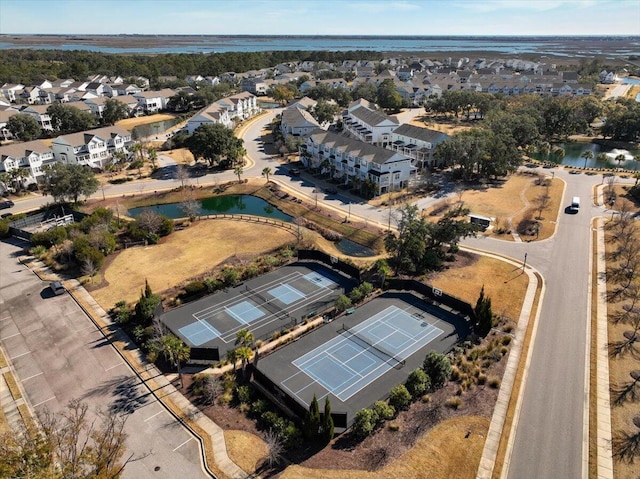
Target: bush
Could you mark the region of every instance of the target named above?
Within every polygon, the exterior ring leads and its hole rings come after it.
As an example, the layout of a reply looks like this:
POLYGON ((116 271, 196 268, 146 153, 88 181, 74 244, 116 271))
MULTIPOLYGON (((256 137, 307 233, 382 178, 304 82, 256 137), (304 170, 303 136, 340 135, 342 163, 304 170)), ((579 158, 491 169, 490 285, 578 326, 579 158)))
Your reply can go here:
POLYGON ((336 309, 338 312, 342 312, 351 307, 352 303, 352 301, 345 295, 340 295, 336 301, 335 305, 336 309))
POLYGON ((115 321, 120 324, 124 324, 128 322, 131 318, 132 314, 132 310, 131 309, 126 302, 123 300, 116 303, 112 311, 115 321))
POLYGON ((67 229, 61 226, 58 226, 47 231, 34 233, 31 238, 31 242, 35 245, 43 245, 47 247, 60 244, 68 238, 67 229))
POLYGON ((429 390, 431 386, 431 378, 427 375, 423 369, 418 368, 413 371, 409 376, 406 383, 406 387, 410 394, 413 399, 422 396, 425 392, 429 390))
POLYGON ((193 296, 201 294, 207 290, 205 283, 201 281, 193 281, 189 283, 184 287, 186 297, 187 296, 193 296))
POLYGON ((378 422, 383 422, 381 421, 392 419, 395 415, 395 411, 394 407, 388 404, 387 402, 379 400, 374 403, 373 409, 378 418, 378 422))
POLYGON ((445 402, 445 406, 450 408, 456 410, 460 407, 462 403, 462 399, 460 397, 456 396, 457 397, 452 397, 446 400, 445 402))
POLYGON ((0 238, 7 238, 9 235, 9 219, 4 219, 0 220, 0 238))
POLYGON ((358 287, 356 287, 350 292, 349 297, 349 298, 353 304, 360 302, 363 298, 363 295, 361 291, 358 287))
POLYGON ((377 420, 376 414, 373 410, 364 408, 356 413, 352 427, 351 434, 357 439, 363 439, 373 433, 377 420))
POLYGON ((411 400, 411 395, 407 389, 404 385, 398 385, 391 389, 389 400, 389 404, 395 408, 395 410, 401 410, 407 407, 411 400))
POLYGON ((42 245, 37 245, 39 246, 35 246, 29 250, 29 253, 35 257, 39 257, 45 254, 47 251, 46 247, 42 245))
POLYGON ((250 404, 252 399, 253 393, 252 388, 248 385, 241 385, 236 388, 236 396, 239 402, 245 404, 250 404))
POLYGON ((160 225, 159 236, 166 236, 172 233, 174 229, 174 222, 172 219, 165 216, 161 216, 161 221, 160 225))
POLYGON ((232 286, 236 284, 239 280, 240 276, 237 270, 229 267, 222 270, 221 274, 223 283, 227 286, 232 286))
POLYGON ((489 387, 490 387, 493 389, 497 389, 500 385, 500 379, 495 377, 492 377, 488 382, 489 387))
POLYGON ((423 369, 427 375, 431 378, 431 382, 432 388, 437 389, 442 387, 450 379, 452 372, 452 368, 449 359, 443 354, 432 351, 427 354, 423 363, 423 369))

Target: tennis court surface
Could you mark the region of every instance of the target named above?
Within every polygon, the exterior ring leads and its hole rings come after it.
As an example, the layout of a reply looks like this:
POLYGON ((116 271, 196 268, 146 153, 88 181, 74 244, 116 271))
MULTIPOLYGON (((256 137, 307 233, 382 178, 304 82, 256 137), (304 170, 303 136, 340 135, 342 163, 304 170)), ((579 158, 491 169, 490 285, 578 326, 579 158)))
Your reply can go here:
POLYGON ((251 331, 256 339, 268 339, 271 334, 299 323, 306 318, 320 313, 333 305, 340 294, 347 292, 354 286, 353 281, 340 273, 315 262, 298 262, 246 282, 240 286, 213 294, 163 314, 161 320, 170 330, 192 348, 217 350, 217 359, 222 359, 226 353, 234 347, 237 332, 243 329, 251 331))
POLYGON ((446 352, 462 337, 466 336, 468 329, 463 317, 425 303, 412 293, 386 293, 356 309, 353 315, 345 316, 307 335, 266 357, 258 360, 256 380, 281 399, 285 396, 297 404, 300 411, 307 409, 314 395, 321 401, 326 397, 330 398, 333 412, 346 414, 349 425, 357 411, 387 396, 393 386, 404 382, 412 370, 421 366, 427 352, 431 350, 446 352))

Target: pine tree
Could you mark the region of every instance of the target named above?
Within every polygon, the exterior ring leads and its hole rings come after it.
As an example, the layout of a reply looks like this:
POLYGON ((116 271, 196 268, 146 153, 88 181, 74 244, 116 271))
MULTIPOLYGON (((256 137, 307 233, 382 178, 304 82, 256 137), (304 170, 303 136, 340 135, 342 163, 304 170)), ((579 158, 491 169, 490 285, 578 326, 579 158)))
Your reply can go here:
POLYGON ((486 336, 493 325, 493 314, 491 306, 491 300, 489 297, 485 297, 484 291, 484 287, 483 285, 478 300, 474 309, 477 321, 476 326, 476 332, 481 336, 486 336))
POLYGON ((305 437, 309 440, 316 440, 318 437, 321 424, 321 421, 318 402, 315 394, 309 408, 309 410, 305 419, 304 430, 305 437))
POLYGON ((334 422, 331 415, 331 407, 329 397, 326 397, 325 401, 324 410, 324 415, 322 419, 322 431, 323 437, 328 443, 333 438, 334 434, 334 422))

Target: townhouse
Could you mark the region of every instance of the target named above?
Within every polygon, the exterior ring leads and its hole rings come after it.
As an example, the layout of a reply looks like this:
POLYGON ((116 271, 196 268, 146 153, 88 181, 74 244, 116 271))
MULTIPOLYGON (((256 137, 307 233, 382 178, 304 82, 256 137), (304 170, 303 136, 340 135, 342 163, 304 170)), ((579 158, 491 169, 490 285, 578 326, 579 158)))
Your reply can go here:
POLYGON ((283 136, 291 135, 296 136, 304 136, 321 127, 317 121, 309 112, 304 109, 293 107, 289 107, 282 112, 280 128, 283 136))
POLYGON ((128 154, 129 152, 127 148, 132 142, 131 133, 126 129, 116 126, 112 126, 60 136, 53 140, 51 147, 56 160, 68 164, 78 164, 101 169, 105 167, 113 158, 114 153, 118 152, 128 154))
POLYGON ((165 109, 170 98, 175 95, 174 90, 166 88, 158 91, 141 91, 132 95, 137 100, 139 105, 145 114, 153 114, 165 109))
POLYGON ((444 141, 449 137, 444 133, 430 129, 407 124, 402 124, 391 133, 391 143, 386 147, 411 159, 413 165, 419 169, 436 167, 436 162, 434 155, 437 145, 444 141))
POLYGON ((308 135, 300 150, 300 157, 305 166, 322 169, 326 172, 329 171, 332 177, 355 187, 366 182, 372 185, 374 194, 379 195, 407 187, 412 176, 416 175, 416 168, 411 164, 411 160, 400 153, 324 130, 315 130, 308 135))
POLYGON ((44 167, 55 162, 53 151, 41 139, 27 142, 16 143, 0 146, 0 172, 6 172, 10 174, 16 170, 21 169, 23 174, 20 179, 23 188, 27 187, 31 184, 37 183, 39 178, 44 174, 44 167))
POLYGON ((257 97, 251 93, 247 92, 243 92, 221 99, 210 105, 189 120, 187 124, 187 131, 190 135, 200 126, 204 124, 212 124, 219 123, 229 127, 233 126, 234 121, 240 121, 252 117, 261 111, 257 104, 257 97))
POLYGON ((391 134, 399 125, 397 118, 387 115, 381 111, 373 110, 371 104, 365 100, 361 99, 351 103, 348 108, 343 114, 343 120, 344 130, 354 137, 366 143, 370 143, 384 147, 391 142, 391 134))
POLYGON ((39 125, 43 131, 53 131, 53 127, 50 115, 47 112, 48 105, 30 105, 21 110, 21 114, 22 113, 30 115, 36 119, 39 125))
POLYGON ((13 134, 8 130, 7 125, 10 117, 20 112, 13 108, 7 108, 5 109, 0 109, 0 140, 5 141, 9 140, 13 138, 13 134))

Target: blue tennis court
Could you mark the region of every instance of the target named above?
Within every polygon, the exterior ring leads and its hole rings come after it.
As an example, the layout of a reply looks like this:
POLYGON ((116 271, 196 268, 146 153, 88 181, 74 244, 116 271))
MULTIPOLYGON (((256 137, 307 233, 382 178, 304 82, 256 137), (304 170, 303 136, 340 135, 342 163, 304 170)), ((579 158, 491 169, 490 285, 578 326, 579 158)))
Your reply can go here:
POLYGON ((409 313, 395 306, 391 306, 350 329, 343 328, 338 336, 291 362, 299 371, 282 381, 282 386, 301 400, 305 390, 315 383, 320 384, 326 391, 325 397, 329 392, 344 402, 393 368, 403 368, 406 359, 444 332, 437 327, 426 322, 422 315, 409 313))
POLYGON ((241 324, 249 324, 259 318, 265 316, 265 313, 257 307, 248 301, 243 301, 241 302, 224 308, 227 313, 229 314, 241 324))
POLYGON ((199 346, 213 339, 220 337, 220 333, 212 326, 204 321, 197 321, 188 325, 178 329, 179 332, 184 336, 195 346, 199 346))

